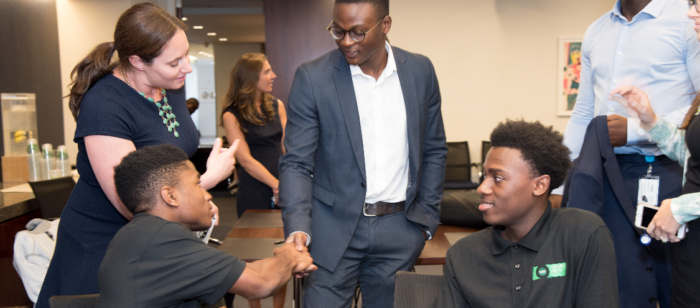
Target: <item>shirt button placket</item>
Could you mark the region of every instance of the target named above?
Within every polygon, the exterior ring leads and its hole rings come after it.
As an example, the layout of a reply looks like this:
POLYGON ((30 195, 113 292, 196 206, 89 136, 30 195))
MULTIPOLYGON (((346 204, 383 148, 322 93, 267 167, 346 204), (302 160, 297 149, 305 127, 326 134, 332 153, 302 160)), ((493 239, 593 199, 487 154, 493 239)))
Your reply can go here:
MULTIPOLYGON (((616 76, 618 72, 619 66, 620 68, 624 48, 623 43, 625 39, 626 35, 626 31, 621 31, 618 39, 614 57, 613 60, 613 67, 611 76, 616 76)), ((613 77, 611 86, 610 91, 617 87, 618 79, 613 77)), ((627 29, 629 25, 626 21, 622 21, 625 23, 622 29, 623 30, 627 29)))

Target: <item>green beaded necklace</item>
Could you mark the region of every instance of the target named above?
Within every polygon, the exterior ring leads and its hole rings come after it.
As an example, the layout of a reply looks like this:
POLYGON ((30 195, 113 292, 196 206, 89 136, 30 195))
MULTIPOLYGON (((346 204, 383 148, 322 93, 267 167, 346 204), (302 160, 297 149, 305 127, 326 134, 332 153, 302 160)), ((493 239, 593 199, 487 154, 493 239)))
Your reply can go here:
POLYGON ((159 116, 161 117, 169 132, 173 132, 175 137, 178 138, 179 134, 175 128, 180 126, 179 122, 176 121, 176 115, 172 111, 172 107, 168 104, 168 100, 166 96, 166 90, 161 88, 161 92, 163 96, 163 103, 157 102, 152 98, 146 97, 145 93, 139 91, 132 86, 126 77, 123 70, 121 70, 121 74, 124 80, 130 87, 138 92, 138 93, 149 101, 154 103, 158 108, 159 112, 159 116))

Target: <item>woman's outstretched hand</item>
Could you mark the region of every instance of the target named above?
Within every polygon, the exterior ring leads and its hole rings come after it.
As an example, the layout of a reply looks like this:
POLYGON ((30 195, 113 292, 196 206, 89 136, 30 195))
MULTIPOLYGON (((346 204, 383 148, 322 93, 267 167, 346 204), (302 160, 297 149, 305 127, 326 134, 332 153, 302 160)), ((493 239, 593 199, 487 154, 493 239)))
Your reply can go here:
POLYGON ((229 148, 222 151, 222 142, 221 138, 217 138, 207 161, 207 170, 201 177, 201 186, 205 189, 211 189, 217 184, 230 176, 233 171, 235 163, 235 159, 234 155, 237 149, 239 142, 238 138, 234 141, 229 148))
POLYGON ((637 118, 641 121, 640 126, 649 132, 656 124, 657 120, 655 112, 654 112, 646 93, 633 86, 621 86, 612 91, 608 100, 615 101, 624 107, 632 118, 637 118))

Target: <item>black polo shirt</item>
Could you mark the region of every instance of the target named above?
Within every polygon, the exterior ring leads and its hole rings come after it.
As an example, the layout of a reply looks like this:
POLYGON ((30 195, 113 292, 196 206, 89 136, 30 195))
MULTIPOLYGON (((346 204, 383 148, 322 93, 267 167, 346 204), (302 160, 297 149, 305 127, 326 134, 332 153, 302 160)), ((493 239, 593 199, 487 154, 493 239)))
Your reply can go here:
POLYGON ((615 254, 611 234, 601 219, 593 213, 573 208, 553 209, 548 205, 546 211, 528 234, 515 244, 501 237, 502 227, 492 227, 463 238, 448 250, 443 282, 436 304, 438 308, 461 307, 530 307, 534 308, 591 307, 619 307, 615 254))
POLYGON ((158 307, 199 308, 201 303, 212 304, 221 298, 237 280, 245 268, 245 263, 234 256, 206 245, 194 236, 192 232, 182 224, 165 220, 149 214, 142 213, 136 215, 133 220, 119 230, 108 247, 99 269, 98 275, 100 295, 96 307, 158 307))

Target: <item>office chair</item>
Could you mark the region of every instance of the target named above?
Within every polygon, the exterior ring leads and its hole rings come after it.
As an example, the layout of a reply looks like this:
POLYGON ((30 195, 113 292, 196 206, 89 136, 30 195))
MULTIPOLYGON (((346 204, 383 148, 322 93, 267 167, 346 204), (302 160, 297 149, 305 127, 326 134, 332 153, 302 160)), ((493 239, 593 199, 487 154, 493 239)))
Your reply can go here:
POLYGON ((446 165, 444 186, 444 190, 464 190, 475 189, 480 185, 471 181, 471 169, 476 166, 471 162, 468 142, 464 141, 465 142, 447 142, 448 151, 446 161, 446 165))
POLYGON ((49 308, 91 308, 95 307, 99 294, 89 294, 87 295, 82 295, 60 296, 52 296, 49 300, 49 308))
POLYGON ((442 200, 440 204, 440 223, 446 225, 482 229, 490 226, 484 221, 482 212, 478 210, 480 202, 480 196, 475 190, 464 190, 460 191, 444 192, 442 200))
POLYGON ((478 173, 478 178, 480 183, 484 181, 485 176, 484 169, 484 165, 486 157, 491 147, 491 142, 489 141, 482 141, 481 156, 481 163, 476 163, 472 164, 477 167, 478 173))
POLYGON ((438 296, 443 277, 442 275, 438 275, 420 274, 411 272, 399 271, 396 275, 395 283, 394 308, 430 308, 438 296))
POLYGON ((72 177, 65 177, 61 178, 34 182, 28 182, 33 191, 40 209, 43 219, 55 219, 60 217, 61 213, 65 207, 70 196, 76 184, 72 177))

